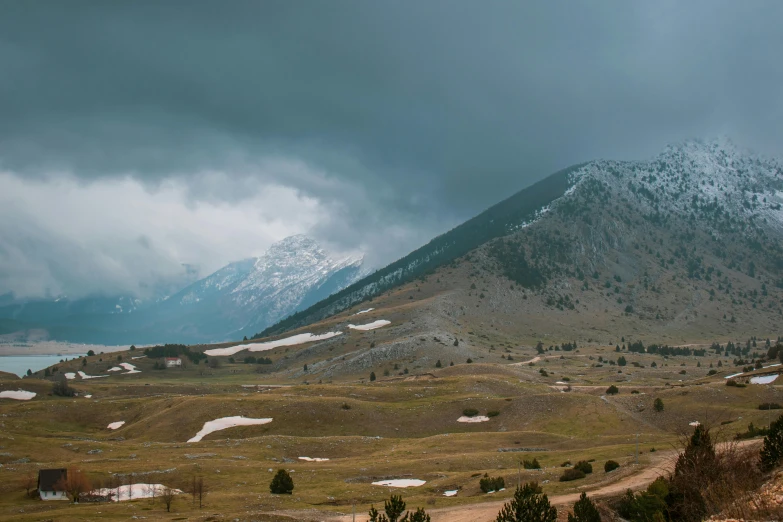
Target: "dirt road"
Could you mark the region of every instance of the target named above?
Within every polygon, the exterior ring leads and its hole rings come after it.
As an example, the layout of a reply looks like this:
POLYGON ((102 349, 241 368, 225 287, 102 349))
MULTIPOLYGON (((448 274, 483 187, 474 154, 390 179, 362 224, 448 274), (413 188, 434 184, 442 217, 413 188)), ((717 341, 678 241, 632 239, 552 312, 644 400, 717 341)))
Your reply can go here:
MULTIPOLYGON (((658 477, 672 471, 678 450, 657 452, 650 464, 636 473, 623 477, 615 482, 601 486, 591 490, 585 490, 591 498, 609 497, 621 494, 628 489, 635 490, 643 489, 658 477)), ((431 515, 432 522, 488 522, 495 519, 506 500, 434 509, 427 509, 427 513, 431 515)), ((550 496, 549 500, 554 505, 571 507, 579 498, 581 491, 569 494, 550 496)), ((352 522, 352 517, 349 515, 327 519, 331 522, 352 522)), ((365 514, 356 514, 356 522, 367 522, 369 517, 365 514)), ((742 441, 741 446, 760 444, 760 440, 742 441)))

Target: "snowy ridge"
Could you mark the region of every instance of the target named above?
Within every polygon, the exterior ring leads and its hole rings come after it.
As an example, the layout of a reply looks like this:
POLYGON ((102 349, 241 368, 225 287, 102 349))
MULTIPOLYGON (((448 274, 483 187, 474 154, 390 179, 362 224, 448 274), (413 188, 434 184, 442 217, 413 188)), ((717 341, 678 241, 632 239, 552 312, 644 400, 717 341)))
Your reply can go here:
POLYGON ((366 275, 368 271, 363 264, 363 256, 347 256, 333 259, 315 240, 303 235, 296 235, 284 239, 272 245, 262 256, 232 263, 183 290, 172 300, 177 306, 209 313, 211 317, 222 318, 223 324, 230 325, 217 340, 245 334, 251 336, 271 324, 347 286, 366 275))
MULTIPOLYGON (((783 165, 777 160, 762 157, 740 149, 725 137, 709 141, 692 140, 679 145, 671 145, 650 161, 616 161, 604 160, 591 162, 572 174, 573 188, 553 203, 553 207, 566 200, 591 181, 605 184, 632 200, 640 199, 639 211, 648 215, 658 213, 689 215, 698 211, 729 215, 735 220, 734 229, 739 230, 745 225, 764 226, 783 233, 783 165)), ((720 238, 720 230, 711 230, 713 237, 720 238)))

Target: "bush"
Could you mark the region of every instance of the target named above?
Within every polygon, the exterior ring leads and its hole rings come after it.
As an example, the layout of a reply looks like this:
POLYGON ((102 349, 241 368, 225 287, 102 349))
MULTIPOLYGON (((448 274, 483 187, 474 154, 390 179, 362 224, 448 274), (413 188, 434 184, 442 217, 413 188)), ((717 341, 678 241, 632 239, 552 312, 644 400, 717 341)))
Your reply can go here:
POLYGON ((469 417, 473 417, 479 414, 479 410, 472 408, 465 408, 462 412, 464 416, 469 417))
POLYGON ((770 424, 769 431, 763 442, 763 447, 760 453, 760 460, 761 466, 764 471, 769 471, 778 466, 783 458, 783 414, 777 420, 770 424))
POLYGON ((524 469, 541 469, 540 463, 538 462, 536 458, 531 459, 533 460, 523 460, 523 465, 524 469))
POLYGON ((707 375, 709 376, 713 376, 713 375, 717 374, 717 370, 713 369, 712 369, 710 370, 709 370, 707 375))
POLYGON ((619 393, 619 389, 614 385, 610 385, 608 388, 607 387, 606 394, 610 395, 614 395, 619 393))
POLYGON ((559 480, 559 481, 563 482, 576 480, 585 478, 585 473, 577 468, 571 468, 564 471, 559 480))
POLYGON ((294 487, 293 481, 288 472, 283 469, 279 469, 275 476, 273 478, 270 484, 270 492, 274 494, 292 494, 294 487))
POLYGON ((557 522, 557 510, 549 502, 547 495, 543 494, 540 486, 535 482, 530 482, 516 489, 514 496, 510 502, 506 503, 496 518, 495 522, 557 522))
POLYGON ((656 398, 654 402, 654 410, 657 412, 662 412, 664 409, 664 405, 663 401, 659 398, 656 398))
POLYGON ((747 432, 737 433, 735 436, 735 440, 739 440, 748 439, 756 437, 766 436, 769 432, 768 428, 760 427, 762 428, 756 428, 753 423, 749 423, 747 432))
POLYGON ((374 372, 371 372, 369 379, 371 382, 376 380, 376 376, 374 372))
POLYGON ((746 387, 746 385, 742 383, 738 383, 736 380, 732 379, 728 379, 726 382, 726 386, 733 387, 737 387, 742 388, 746 387))
POLYGON ((486 476, 480 480, 480 488, 482 492, 487 493, 493 491, 498 491, 505 488, 505 482, 503 477, 490 477, 486 476))
POLYGON ((65 397, 71 397, 75 396, 75 392, 69 385, 65 377, 60 375, 54 382, 52 387, 52 391, 53 395, 65 397))
POLYGON ((667 505, 665 499, 669 493, 668 485, 665 479, 659 477, 658 479, 648 486, 647 490, 634 495, 630 488, 618 503, 617 507, 617 511, 623 518, 634 521, 666 521, 664 514, 667 510, 667 505))
POLYGON ((758 409, 761 410, 772 410, 783 409, 783 406, 777 403, 763 403, 759 405, 758 409))
POLYGON ((595 505, 587 496, 585 492, 581 492, 580 499, 574 504, 574 512, 568 514, 568 522, 601 522, 601 517, 595 505))
POLYGON ((490 418, 498 416, 500 413, 500 412, 496 410, 491 410, 493 411, 488 411, 486 416, 490 418))
POLYGON ((471 358, 468 358, 466 362, 468 363, 472 363, 473 362, 471 358))
POLYGON ((610 472, 620 467, 619 463, 615 461, 611 460, 609 460, 605 463, 604 468, 606 473, 610 472))
POLYGON ((592 473, 593 469, 592 470, 592 465, 587 461, 582 460, 578 462, 574 465, 574 469, 577 469, 581 471, 585 474, 589 474, 592 473))

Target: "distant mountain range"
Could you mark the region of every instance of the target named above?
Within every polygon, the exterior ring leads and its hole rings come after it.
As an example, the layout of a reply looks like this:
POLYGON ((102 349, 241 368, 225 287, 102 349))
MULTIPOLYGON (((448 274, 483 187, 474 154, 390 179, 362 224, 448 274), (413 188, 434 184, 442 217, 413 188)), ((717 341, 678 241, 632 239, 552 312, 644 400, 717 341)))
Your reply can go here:
POLYGON ((205 278, 194 282, 170 296, 154 301, 144 301, 127 296, 91 297, 78 299, 16 300, 4 295, 0 301, 0 335, 5 334, 6 339, 26 339, 32 330, 38 330, 37 335, 63 341, 109 344, 141 344, 171 342, 194 344, 238 339, 261 330, 292 313, 316 303, 364 276, 369 272, 360 256, 332 259, 313 239, 297 234, 271 246, 263 256, 231 263, 205 278))

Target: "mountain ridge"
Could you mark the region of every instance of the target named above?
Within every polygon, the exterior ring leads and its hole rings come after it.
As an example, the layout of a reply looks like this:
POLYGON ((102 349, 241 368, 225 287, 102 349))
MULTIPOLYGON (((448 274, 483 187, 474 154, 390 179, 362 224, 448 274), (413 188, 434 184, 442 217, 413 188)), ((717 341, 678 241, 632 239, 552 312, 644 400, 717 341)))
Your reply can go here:
MULTIPOLYGON (((525 284, 522 273, 535 276, 535 270, 552 270, 522 248, 517 248, 514 255, 501 252, 502 246, 490 251, 490 243, 526 230, 547 230, 550 236, 536 244, 554 260, 561 256, 565 270, 558 269, 560 275, 569 272, 573 275, 595 272, 593 265, 606 264, 598 255, 627 242, 637 231, 648 229, 671 237, 674 229, 687 237, 680 249, 685 251, 688 235, 709 229, 701 255, 688 256, 688 252, 677 251, 676 259, 689 258, 684 269, 687 277, 706 277, 706 270, 715 270, 704 265, 704 253, 719 247, 732 250, 734 244, 750 247, 771 278, 763 286, 768 294, 772 286, 782 285, 783 253, 780 244, 783 237, 783 168, 778 160, 765 158, 742 151, 729 140, 721 138, 707 141, 692 140, 669 146, 652 159, 644 161, 595 160, 564 169, 517 193, 397 261, 325 300, 262 331, 257 337, 277 334, 325 319, 355 305, 433 273, 436 269, 455 264, 470 251, 482 253, 496 275, 518 274, 516 284, 525 284), (570 240, 593 253, 585 257, 586 264, 569 253, 570 245, 557 245, 560 231, 545 224, 553 216, 568 217, 559 224, 564 228, 583 226, 570 240), (632 210, 614 211, 614 217, 602 213, 618 200, 632 210), (599 227, 590 225, 593 219, 606 218, 599 227), (474 232, 476 237, 460 237, 466 230, 474 232), (458 243, 466 248, 452 248, 447 256, 444 252, 458 243), (508 256, 508 267, 497 261, 508 256), (516 206, 518 212, 508 212, 508 205, 516 206)), ((744 263, 744 270, 755 269, 756 261, 745 259, 743 252, 735 252, 724 268, 731 269, 744 263)), ((542 284, 548 284, 550 278, 541 272, 542 284)))

